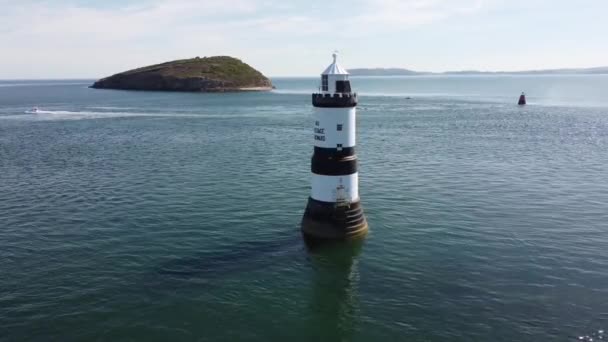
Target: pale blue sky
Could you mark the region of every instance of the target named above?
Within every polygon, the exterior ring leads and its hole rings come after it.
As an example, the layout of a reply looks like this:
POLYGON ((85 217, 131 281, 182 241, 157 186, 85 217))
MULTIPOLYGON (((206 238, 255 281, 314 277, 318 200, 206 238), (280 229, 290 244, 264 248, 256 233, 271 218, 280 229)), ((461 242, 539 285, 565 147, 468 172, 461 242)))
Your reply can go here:
POLYGON ((318 75, 331 60, 332 50, 339 50, 344 67, 403 67, 417 70, 434 71, 471 69, 490 70, 514 70, 547 68, 608 66, 608 0, 318 0, 296 1, 274 0, 21 0, 0 0, 0 78, 97 78, 135 67, 181 58, 216 55, 230 55, 238 57, 270 76, 318 75))

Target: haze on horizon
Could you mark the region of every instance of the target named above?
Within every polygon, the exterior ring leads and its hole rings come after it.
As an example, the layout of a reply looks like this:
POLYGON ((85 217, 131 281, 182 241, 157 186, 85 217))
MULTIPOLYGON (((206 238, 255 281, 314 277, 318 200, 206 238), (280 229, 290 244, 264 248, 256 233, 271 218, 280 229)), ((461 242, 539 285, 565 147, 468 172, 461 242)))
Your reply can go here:
POLYGON ((341 0, 330 1, 228 0, 219 1, 203 0, 59 0, 53 1, 31 0, 0 0, 0 79, 79 78, 98 78, 133 68, 171 60, 198 56, 229 55, 240 58, 269 76, 315 76, 330 62, 332 50, 340 51, 343 64, 348 68, 397 67, 420 71, 479 70, 506 71, 607 66, 608 62, 608 46, 605 42, 608 24, 604 17, 608 10, 608 2, 601 0, 568 1, 564 0, 341 0))

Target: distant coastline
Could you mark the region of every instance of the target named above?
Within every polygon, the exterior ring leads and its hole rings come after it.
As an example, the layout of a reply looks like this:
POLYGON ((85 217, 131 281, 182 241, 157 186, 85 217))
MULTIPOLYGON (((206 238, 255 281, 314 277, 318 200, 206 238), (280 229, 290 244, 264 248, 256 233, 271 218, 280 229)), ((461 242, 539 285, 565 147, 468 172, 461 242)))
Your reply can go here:
POLYGON ((458 71, 436 72, 423 72, 402 68, 356 68, 348 70, 351 75, 356 76, 408 76, 431 75, 583 75, 608 74, 608 67, 597 67, 593 68, 575 68, 553 69, 538 70, 516 71, 482 71, 472 70, 458 71))

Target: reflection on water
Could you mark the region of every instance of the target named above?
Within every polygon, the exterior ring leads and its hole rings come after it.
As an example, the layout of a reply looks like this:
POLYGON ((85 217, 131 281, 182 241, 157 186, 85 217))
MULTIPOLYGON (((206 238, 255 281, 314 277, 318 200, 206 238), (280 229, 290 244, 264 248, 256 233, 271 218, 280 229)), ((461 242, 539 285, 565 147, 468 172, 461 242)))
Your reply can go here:
POLYGON ((608 335, 606 335, 604 330, 598 330, 598 331, 589 335, 580 336, 576 339, 579 341, 591 342, 596 341, 602 341, 606 339, 608 339, 608 335))
POLYGON ((278 234, 276 240, 253 240, 243 241, 234 245, 229 249, 222 252, 208 251, 204 251, 192 256, 177 258, 164 263, 156 270, 158 274, 177 277, 206 277, 216 275, 224 275, 228 272, 248 269, 254 263, 259 262, 268 263, 269 260, 276 260, 276 257, 287 255, 299 251, 302 244, 299 235, 291 232, 283 232, 278 234))
POLYGON ((312 296, 310 304, 311 313, 307 331, 309 340, 324 341, 351 341, 357 328, 358 318, 358 284, 359 280, 358 263, 358 257, 363 245, 363 241, 316 246, 309 248, 312 265, 314 270, 312 279, 312 296))

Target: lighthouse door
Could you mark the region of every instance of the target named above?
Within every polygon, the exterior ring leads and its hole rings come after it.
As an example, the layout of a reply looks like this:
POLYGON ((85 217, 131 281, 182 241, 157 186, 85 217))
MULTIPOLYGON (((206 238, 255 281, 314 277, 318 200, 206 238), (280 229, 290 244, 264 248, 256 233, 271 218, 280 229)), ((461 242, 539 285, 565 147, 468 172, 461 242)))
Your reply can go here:
POLYGON ((339 202, 343 201, 346 199, 344 186, 342 185, 341 185, 336 188, 336 200, 339 202))
POLYGON ((347 190, 342 183, 342 180, 340 180, 340 184, 336 188, 335 192, 336 198, 336 203, 339 205, 349 205, 349 195, 347 190))

